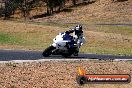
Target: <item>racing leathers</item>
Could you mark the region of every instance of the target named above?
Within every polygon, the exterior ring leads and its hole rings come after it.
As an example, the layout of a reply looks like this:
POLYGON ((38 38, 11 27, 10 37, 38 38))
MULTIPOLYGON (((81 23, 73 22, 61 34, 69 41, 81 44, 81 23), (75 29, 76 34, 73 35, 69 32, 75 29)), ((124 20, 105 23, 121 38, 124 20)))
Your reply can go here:
POLYGON ((69 42, 69 45, 71 45, 69 46, 69 50, 74 50, 75 53, 74 53, 75 56, 78 56, 79 49, 81 45, 81 42, 77 40, 79 39, 79 37, 81 37, 80 35, 83 35, 83 31, 82 30, 71 29, 71 30, 65 32, 65 35, 63 37, 64 40, 69 40, 70 38, 71 42, 69 42), (71 36, 70 34, 73 33, 73 36, 71 36), (73 37, 74 36, 74 37, 73 37))

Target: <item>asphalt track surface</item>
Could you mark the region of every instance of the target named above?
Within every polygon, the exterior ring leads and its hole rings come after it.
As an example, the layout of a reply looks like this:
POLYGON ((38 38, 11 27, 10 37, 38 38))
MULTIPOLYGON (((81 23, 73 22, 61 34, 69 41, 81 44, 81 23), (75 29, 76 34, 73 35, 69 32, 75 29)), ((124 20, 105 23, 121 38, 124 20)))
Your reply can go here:
POLYGON ((43 57, 42 55, 42 51, 32 51, 16 50, 0 50, 0 62, 8 62, 10 61, 23 62, 35 61, 40 60, 46 61, 47 60, 66 60, 64 59, 71 60, 79 60, 84 59, 82 60, 87 59, 85 60, 92 59, 105 59, 105 60, 109 59, 113 59, 126 60, 126 59, 128 60, 132 60, 132 56, 121 56, 107 55, 91 54, 79 54, 79 56, 72 56, 68 58, 65 58, 59 55, 52 55, 49 57, 43 57))

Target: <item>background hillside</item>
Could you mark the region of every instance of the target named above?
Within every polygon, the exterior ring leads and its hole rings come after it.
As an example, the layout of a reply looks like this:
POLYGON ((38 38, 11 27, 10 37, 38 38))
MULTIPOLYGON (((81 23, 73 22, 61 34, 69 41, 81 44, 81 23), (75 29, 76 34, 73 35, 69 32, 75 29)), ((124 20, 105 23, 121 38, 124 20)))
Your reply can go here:
POLYGON ((107 22, 113 22, 124 23, 122 22, 128 23, 132 22, 132 0, 58 0, 55 2, 52 1, 54 0, 47 0, 47 3, 46 0, 6 0, 0 0, 0 2, 4 1, 4 3, 1 3, 0 6, 0 13, 1 15, 3 11, 3 16, 8 16, 15 19, 20 19, 24 17, 28 18, 32 20, 44 21, 49 22, 51 21, 63 23, 62 22, 78 22, 85 23, 93 21, 91 22, 96 22, 100 21, 107 22))
POLYGON ((39 19, 35 19, 35 20, 40 21, 45 21, 50 22, 50 21, 63 23, 64 21, 64 23, 75 22, 85 23, 90 22, 104 22, 125 23, 131 23, 132 21, 132 2, 131 0, 127 1, 118 2, 114 2, 111 0, 95 0, 97 1, 86 4, 81 4, 77 6, 70 7, 63 11, 59 13, 52 15, 54 16, 44 17, 39 19))

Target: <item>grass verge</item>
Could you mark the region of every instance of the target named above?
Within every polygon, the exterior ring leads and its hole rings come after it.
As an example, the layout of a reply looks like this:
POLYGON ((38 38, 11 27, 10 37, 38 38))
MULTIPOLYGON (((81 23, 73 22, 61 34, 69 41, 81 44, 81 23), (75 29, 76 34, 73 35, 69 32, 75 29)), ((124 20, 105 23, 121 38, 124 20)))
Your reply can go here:
MULTIPOLYGON (((40 24, 36 23, 19 22, 7 21, 0 21, 0 48, 14 49, 18 49, 35 50, 42 50, 49 46, 52 42, 52 40, 58 33, 69 29, 69 27, 57 25, 55 24, 51 26, 51 23, 50 25, 41 23, 40 24), (54 26, 55 25, 57 26, 54 26), (11 46, 13 47, 10 47, 11 46)), ((131 27, 121 27, 97 26, 99 27, 94 27, 84 31, 86 39, 86 45, 85 43, 83 47, 82 45, 80 52, 83 53, 89 53, 106 54, 125 55, 132 55, 132 48, 131 50, 132 44, 131 27)))

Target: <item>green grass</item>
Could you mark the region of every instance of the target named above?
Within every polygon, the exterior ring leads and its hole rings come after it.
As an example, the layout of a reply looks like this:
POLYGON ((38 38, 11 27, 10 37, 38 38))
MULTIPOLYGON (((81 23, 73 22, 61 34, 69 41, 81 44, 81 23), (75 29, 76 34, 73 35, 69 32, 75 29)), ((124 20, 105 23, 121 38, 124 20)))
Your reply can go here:
MULTIPOLYGON (((86 45, 82 46, 81 50, 79 50, 83 53, 87 52, 88 53, 102 54, 106 54, 121 55, 130 55, 128 56, 132 55, 132 43, 131 45, 132 39, 131 41, 132 37, 132 26, 103 26, 99 25, 101 26, 92 27, 87 30, 98 32, 100 32, 106 35, 105 36, 101 41, 101 39, 97 37, 94 39, 92 40, 91 38, 90 43, 88 38, 88 43, 86 45)), ((101 35, 103 34, 99 34, 101 35)))
POLYGON ((0 33, 0 43, 3 44, 19 44, 20 42, 20 40, 16 37, 10 34, 6 33, 0 33))
POLYGON ((83 53, 87 53, 100 54, 106 54, 119 55, 132 56, 132 50, 129 48, 123 48, 125 49, 120 48, 116 48, 102 47, 104 46, 100 47, 87 47, 83 46, 82 48, 81 46, 80 52, 83 53))
POLYGON ((51 44, 52 40, 52 38, 48 39, 50 38, 47 39, 47 37, 52 36, 55 34, 51 35, 52 34, 46 34, 42 31, 38 31, 34 32, 22 33, 18 33, 14 35, 19 38, 20 40, 21 38, 21 42, 19 44, 24 46, 28 48, 26 49, 34 49, 32 50, 36 49, 34 50, 40 50, 45 48, 49 45, 51 44))
MULTIPOLYGON (((4 44, 16 46, 22 46, 27 50, 43 50, 47 47, 52 43, 52 39, 58 34, 58 31, 55 31, 55 28, 59 29, 61 31, 68 30, 69 27, 64 26, 56 24, 55 24, 51 26, 48 24, 32 22, 26 23, 27 24, 24 28, 25 24, 20 24, 23 22, 9 22, 9 25, 8 22, 7 21, 7 25, 4 26, 0 28, 0 40, 0 44, 4 45, 4 44), (18 24, 17 27, 12 27, 12 23, 14 24, 18 24), (22 26, 20 30, 18 30, 19 26, 22 26), (52 28, 46 29, 45 28, 47 28, 50 26, 52 28), (10 28, 9 28, 6 26, 11 25, 10 28), (31 29, 34 28, 35 26, 35 29, 31 29), (31 26, 29 25, 32 24, 31 26), (1 28, 3 29, 2 31, 1 28), (46 27, 44 28, 42 27, 46 27), (41 27, 41 31, 40 29, 41 27), (54 26, 55 25, 57 26, 54 26), (14 28, 16 29, 13 29, 14 28), (9 30, 10 29, 12 30, 9 30)), ((104 37, 99 36, 101 39, 100 38, 98 39, 98 35, 96 35, 94 39, 92 39, 88 38, 94 35, 88 36, 90 35, 86 34, 87 36, 86 41, 89 41, 81 47, 80 52, 83 53, 89 53, 102 54, 106 54, 123 55, 132 55, 132 51, 130 42, 124 42, 125 40, 121 39, 123 42, 124 43, 116 42, 116 37, 114 41, 112 40, 114 39, 108 40, 110 36, 109 37, 109 33, 113 33, 114 36, 118 37, 117 33, 118 34, 122 34, 124 36, 129 37, 127 36, 131 37, 131 29, 132 27, 124 27, 106 26, 98 26, 96 27, 97 28, 90 31, 103 32, 102 34, 108 37, 108 39, 104 37)), ((87 31, 86 29, 85 31, 87 31)), ((20 47, 19 49, 21 49, 20 47)))
POLYGON ((114 33, 119 34, 132 36, 132 26, 96 26, 96 30, 95 28, 96 31, 101 31, 107 33, 114 33))

